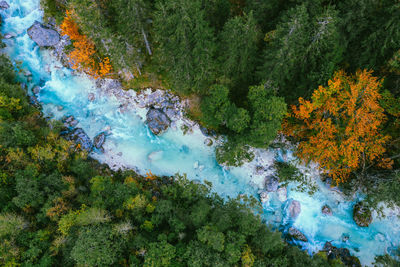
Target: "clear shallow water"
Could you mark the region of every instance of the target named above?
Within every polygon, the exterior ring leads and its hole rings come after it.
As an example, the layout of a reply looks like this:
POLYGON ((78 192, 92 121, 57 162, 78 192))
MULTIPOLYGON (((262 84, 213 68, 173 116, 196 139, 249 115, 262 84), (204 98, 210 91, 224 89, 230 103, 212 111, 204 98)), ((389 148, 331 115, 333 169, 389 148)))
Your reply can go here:
MULTIPOLYGON (((193 133, 184 135, 179 126, 181 122, 159 137, 152 135, 144 122, 146 110, 133 104, 127 109, 121 110, 122 99, 107 92, 96 89, 95 82, 82 75, 78 75, 63 67, 44 49, 40 50, 28 36, 25 31, 37 20, 42 21, 42 13, 39 9, 39 0, 8 0, 11 8, 0 12, 3 18, 2 34, 12 33, 18 36, 4 41, 7 46, 4 50, 14 62, 19 64, 19 69, 28 70, 32 73, 32 81, 28 82, 24 75, 19 75, 19 80, 28 84, 29 90, 36 85, 42 86, 38 99, 42 103, 44 115, 58 119, 65 115, 73 115, 80 123, 76 126, 82 128, 91 138, 108 128, 112 128, 104 146, 105 153, 92 152, 92 157, 116 167, 121 166, 137 168, 139 172, 144 173, 150 170, 156 175, 172 175, 176 173, 186 173, 189 179, 207 180, 212 182, 214 191, 225 197, 235 197, 239 194, 246 194, 256 196, 258 191, 263 188, 263 176, 255 175, 255 166, 260 165, 266 167, 271 166, 274 160, 282 158, 278 151, 257 151, 257 160, 240 168, 224 169, 217 164, 214 154, 214 147, 204 146, 205 137, 196 126, 193 133), (92 103, 87 99, 90 92, 96 96, 92 103)), ((269 201, 263 204, 264 212, 263 216, 267 223, 281 230, 293 225, 305 234, 310 242, 299 244, 311 253, 320 250, 326 241, 331 241, 335 246, 349 248, 352 254, 360 258, 361 262, 368 265, 373 261, 374 256, 393 251, 399 245, 400 235, 400 220, 392 214, 381 220, 375 219, 368 228, 359 228, 352 219, 352 209, 356 199, 349 201, 344 200, 341 194, 329 189, 317 179, 319 190, 313 196, 293 190, 297 184, 289 184, 287 198, 298 200, 301 204, 301 213, 294 222, 289 219, 285 210, 288 201, 280 201, 275 193, 270 194, 269 201), (321 213, 321 206, 327 204, 332 208, 333 216, 326 216, 321 213), (343 234, 349 235, 350 239, 346 242, 340 241, 343 234)), ((312 168, 303 168, 307 175, 317 177, 318 173, 312 168)))

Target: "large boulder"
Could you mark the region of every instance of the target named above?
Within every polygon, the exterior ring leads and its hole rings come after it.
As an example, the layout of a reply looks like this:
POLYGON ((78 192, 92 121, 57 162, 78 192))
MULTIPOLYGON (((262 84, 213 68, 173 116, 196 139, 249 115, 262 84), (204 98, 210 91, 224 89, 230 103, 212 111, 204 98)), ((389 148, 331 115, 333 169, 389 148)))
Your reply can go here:
POLYGON ((290 200, 287 210, 288 214, 289 214, 290 218, 295 219, 298 217, 301 212, 301 205, 299 201, 295 200, 290 200))
POLYGON ((340 259, 346 266, 357 267, 361 267, 361 263, 357 257, 351 255, 349 250, 346 248, 338 248, 334 246, 329 242, 326 242, 323 248, 323 251, 326 252, 328 259, 332 260, 335 259, 340 259))
POLYGON ((324 205, 321 209, 321 212, 326 215, 330 216, 332 215, 332 211, 330 207, 328 205, 324 205))
POLYGON ((51 47, 57 45, 60 40, 60 35, 54 30, 46 27, 36 20, 33 25, 28 29, 28 33, 29 37, 41 47, 51 47))
POLYGON ((168 117, 162 110, 154 108, 150 108, 146 115, 146 121, 148 126, 153 133, 153 134, 157 135, 167 130, 170 125, 171 121, 168 117))
POLYGON ((288 236, 296 240, 302 241, 304 242, 308 242, 308 240, 306 236, 300 231, 297 229, 293 227, 290 227, 288 231, 288 236))
POLYGON ((75 129, 67 135, 66 139, 70 141, 73 141, 83 149, 88 150, 86 151, 91 151, 93 146, 92 142, 88 135, 80 128, 77 128, 75 129))
POLYGON ((353 218, 356 224, 361 227, 368 227, 369 225, 372 221, 372 213, 370 209, 362 202, 359 202, 354 206, 353 211, 353 218))
POLYGON ((213 142, 211 138, 207 138, 204 140, 204 144, 207 146, 212 146, 213 144, 213 142))
POLYGON ((0 9, 8 9, 9 7, 8 3, 5 1, 0 1, 0 9))
POLYGON ((265 177, 265 189, 269 192, 275 192, 278 188, 279 184, 279 180, 276 176, 272 175, 265 177))
POLYGON ((103 133, 102 133, 98 134, 98 135, 94 137, 94 143, 93 141, 94 146, 98 149, 100 149, 104 143, 106 139, 106 135, 103 133))

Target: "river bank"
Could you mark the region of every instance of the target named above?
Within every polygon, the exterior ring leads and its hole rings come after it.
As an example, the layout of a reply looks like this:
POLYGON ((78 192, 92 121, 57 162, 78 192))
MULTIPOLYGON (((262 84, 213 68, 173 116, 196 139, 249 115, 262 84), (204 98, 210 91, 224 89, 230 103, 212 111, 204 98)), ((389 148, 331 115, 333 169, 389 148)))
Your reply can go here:
POLYGON ((290 152, 286 155, 280 150, 255 150, 256 159, 239 168, 228 168, 219 166, 216 162, 214 152, 218 139, 204 135, 200 126, 184 117, 184 104, 167 92, 149 89, 140 94, 132 90, 125 91, 113 80, 96 81, 88 77, 65 68, 52 56, 50 51, 39 49, 26 34, 26 29, 42 16, 37 2, 33 1, 22 7, 17 7, 18 2, 11 2, 11 11, 6 11, 5 22, 1 33, 16 33, 15 37, 5 40, 7 47, 5 51, 15 62, 22 61, 21 68, 25 72, 20 75, 20 79, 27 84, 31 94, 36 86, 41 87, 37 94, 37 100, 43 105, 43 113, 50 118, 61 119, 65 116, 73 116, 77 122, 76 127, 83 129, 92 140, 101 133, 106 131, 110 132, 102 146, 104 151, 93 151, 91 156, 115 169, 124 168, 136 169, 140 173, 144 174, 150 170, 153 174, 170 176, 178 172, 187 174, 188 179, 202 181, 207 180, 213 182, 213 191, 224 197, 233 197, 244 194, 257 197, 262 194, 264 212, 263 217, 267 223, 284 232, 294 227, 303 233, 309 242, 299 240, 294 242, 312 253, 322 249, 326 242, 332 240, 335 246, 349 248, 352 254, 358 256, 363 264, 371 264, 374 256, 388 252, 393 248, 399 239, 399 223, 392 213, 385 219, 379 220, 374 216, 374 220, 368 228, 357 227, 352 218, 353 205, 363 198, 359 196, 349 201, 342 195, 320 181, 318 170, 313 166, 309 167, 298 165, 302 172, 313 179, 318 184, 318 192, 311 196, 305 192, 296 191, 297 184, 292 183, 278 191, 279 187, 273 178, 275 161, 289 161, 293 159, 290 152), (150 107, 164 109, 171 121, 169 129, 159 136, 154 135, 146 125, 146 116, 150 107), (324 205, 329 205, 333 216, 328 216, 320 211, 324 205), (169 104, 161 105, 169 102, 174 108, 168 112, 169 104), (209 141, 210 137, 213 144, 208 147, 209 141), (28 70, 32 75, 24 75, 28 70))

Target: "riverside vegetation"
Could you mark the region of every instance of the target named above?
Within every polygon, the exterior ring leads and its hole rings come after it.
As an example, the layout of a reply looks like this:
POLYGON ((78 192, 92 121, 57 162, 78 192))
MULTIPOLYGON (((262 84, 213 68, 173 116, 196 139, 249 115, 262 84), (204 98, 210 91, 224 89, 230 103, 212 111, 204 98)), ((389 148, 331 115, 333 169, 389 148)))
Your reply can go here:
POLYGON ((107 1, 71 0, 42 0, 46 15, 55 18, 62 25, 75 25, 68 32, 77 31, 76 27, 95 44, 99 58, 109 58, 111 63, 104 74, 114 70, 114 74, 133 73, 136 78, 127 84, 139 87, 154 84, 168 86, 191 101, 189 114, 205 126, 227 136, 227 141, 217 149, 217 160, 223 164, 237 166, 254 158, 249 147, 268 148, 278 133, 283 130, 289 140, 298 145, 297 156, 306 162, 313 161, 319 163, 321 170, 334 178, 335 182, 354 189, 361 189, 368 193, 370 206, 375 207, 381 199, 394 204, 400 204, 397 192, 400 158, 400 88, 400 4, 396 0, 310 1, 206 0, 178 0, 174 1, 126 0, 107 1))
POLYGON ((149 173, 144 178, 132 171, 112 171, 107 167, 87 158, 87 152, 72 142, 60 137, 66 126, 56 121, 45 121, 38 109, 29 104, 25 91, 14 80, 14 69, 6 57, 0 56, 0 219, 0 265, 5 266, 240 266, 342 266, 339 259, 328 260, 325 251, 311 257, 297 248, 283 242, 280 233, 271 231, 254 211, 260 205, 253 199, 231 199, 225 201, 217 195, 210 193, 210 185, 203 185, 190 182, 183 177, 157 177, 149 173))
POLYGON ((65 33, 75 36, 86 36, 96 46, 98 57, 107 59, 101 75, 129 72, 136 76, 134 86, 162 83, 192 101, 190 114, 205 126, 227 136, 229 140, 216 151, 219 163, 237 166, 253 158, 249 147, 267 148, 282 129, 281 124, 285 121, 284 131, 295 143, 300 142, 298 156, 307 161, 312 160, 319 163, 323 170, 333 176, 336 182, 345 182, 350 175, 357 180, 364 180, 368 170, 395 169, 399 167, 399 130, 400 102, 399 98, 400 8, 398 1, 391 0, 379 1, 372 0, 338 1, 283 1, 179 0, 174 1, 126 0, 109 1, 69 0, 42 0, 47 15, 56 18, 65 33), (324 139, 316 151, 312 151, 306 147, 324 139), (309 131, 294 131, 295 127, 301 128, 308 127, 309 131), (304 120, 295 122, 292 118, 300 118, 300 113, 304 120), (336 150, 327 152, 333 142, 336 150), (359 122, 365 125, 355 131, 359 122), (337 101, 326 100, 333 95, 337 101), (324 109, 325 104, 331 105, 324 109))
MULTIPOLYGON (((205 1, 196 0, 158 1, 132 0, 126 1, 46 0, 42 2, 47 15, 55 17, 60 25, 76 25, 80 29, 64 28, 74 42, 69 55, 75 68, 100 77, 132 72, 136 78, 125 83, 134 86, 160 84, 173 88, 177 93, 192 100, 191 115, 205 126, 227 136, 229 140, 216 151, 219 162, 229 165, 239 165, 253 157, 248 147, 268 148, 281 129, 293 143, 298 144, 297 155, 305 161, 315 161, 338 183, 352 190, 363 189, 367 194, 367 203, 374 208, 381 200, 399 205, 399 133, 400 15, 399 2, 366 0, 346 1, 231 1, 227 0, 205 1)), ((80 265, 100 265, 95 260, 102 256, 108 264, 159 266, 199 265, 288 266, 335 264, 341 264, 336 260, 326 262, 324 252, 311 258, 298 250, 282 243, 279 236, 269 231, 251 211, 255 207, 234 199, 225 203, 203 186, 190 183, 179 177, 174 184, 165 178, 146 179, 131 173, 114 173, 87 160, 82 151, 58 136, 59 128, 55 123, 50 131, 38 114, 29 108, 18 86, 14 86, 19 95, 5 95, 3 138, 2 149, 4 164, 5 198, 2 216, 4 258, 10 263, 80 265), (221 228, 217 221, 225 208, 229 210, 221 228), (243 213, 251 219, 240 220, 243 213), (89 250, 88 243, 97 244, 89 250), (200 214, 191 214, 198 209, 200 214)), ((381 257, 378 261, 393 262, 391 258, 381 257)))

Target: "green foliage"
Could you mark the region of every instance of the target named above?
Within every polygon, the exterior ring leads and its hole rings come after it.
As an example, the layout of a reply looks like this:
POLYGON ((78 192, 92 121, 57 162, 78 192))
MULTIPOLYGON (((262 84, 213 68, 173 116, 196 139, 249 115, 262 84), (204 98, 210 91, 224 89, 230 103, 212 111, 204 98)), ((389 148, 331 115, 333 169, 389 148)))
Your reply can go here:
POLYGON ((73 258, 77 265, 86 266, 109 266, 117 263, 122 249, 123 248, 118 236, 114 234, 109 226, 105 225, 103 226, 95 226, 85 227, 80 230, 78 237, 71 251, 71 257, 73 258))
POLYGON ((295 189, 301 192, 308 192, 310 195, 316 192, 318 188, 315 182, 312 178, 308 177, 302 173, 291 163, 280 162, 276 162, 274 166, 280 182, 284 185, 286 185, 290 182, 297 182, 298 184, 297 188, 295 189))
POLYGON ((243 164, 245 162, 249 162, 254 158, 254 154, 250 151, 250 148, 246 145, 244 145, 235 141, 231 141, 229 140, 220 146, 216 148, 216 158, 219 163, 222 164, 229 166, 239 166, 243 164))
POLYGON ((171 266, 172 261, 175 257, 176 249, 173 245, 169 244, 164 240, 165 241, 158 242, 154 242, 149 244, 149 249, 147 253, 145 258, 144 265, 142 265, 146 267, 165 266, 171 266))
POLYGON ((205 244, 215 250, 220 252, 224 250, 224 244, 225 238, 223 233, 217 231, 211 227, 207 225, 197 231, 197 236, 199 241, 205 244))
POLYGON ((168 74, 171 78, 172 83, 176 90, 186 93, 200 93, 213 82, 215 67, 214 56, 216 48, 214 37, 213 30, 205 19, 205 13, 202 7, 200 0, 186 0, 170 1, 158 0, 156 3, 156 11, 154 15, 154 30, 158 48, 157 56, 161 69, 168 70, 168 74))
POLYGON ((254 71, 256 66, 257 52, 258 52, 257 43, 259 40, 259 33, 252 11, 249 15, 233 17, 225 23, 223 30, 220 35, 219 50, 221 53, 220 60, 220 68, 221 74, 230 79, 229 83, 232 88, 231 92, 238 97, 246 93, 248 85, 252 83, 254 79, 254 71))
POLYGON ((271 41, 267 46, 264 53, 264 62, 263 66, 260 70, 260 78, 278 85, 280 96, 284 96, 286 100, 292 103, 299 97, 308 97, 314 88, 321 84, 324 84, 333 74, 342 58, 342 47, 340 43, 338 24, 338 12, 334 9, 330 7, 314 15, 315 10, 305 3, 291 9, 282 17, 281 22, 277 25, 271 41))
POLYGON ((377 70, 391 58, 400 48, 399 42, 394 41, 400 39, 400 31, 398 26, 400 23, 400 5, 398 1, 392 0, 377 1, 375 0, 358 0, 354 1, 340 2, 339 7, 342 12, 343 41, 345 42, 346 52, 345 54, 347 62, 353 70, 361 68, 371 68, 377 70))
POLYGON ((204 115, 203 121, 210 127, 214 128, 218 128, 222 125, 224 125, 227 119, 231 114, 229 114, 229 109, 231 105, 229 98, 228 99, 229 89, 225 86, 221 85, 216 85, 210 86, 209 95, 202 99, 201 108, 204 115))
POLYGON ((267 147, 273 140, 276 136, 277 132, 281 129, 281 122, 286 114, 287 106, 282 97, 277 97, 272 89, 266 85, 256 86, 250 87, 248 98, 251 106, 252 120, 250 127, 250 133, 246 135, 245 139, 247 144, 257 147, 267 147))
POLYGON ((0 238, 2 238, 8 236, 14 236, 24 229, 27 225, 26 221, 20 216, 14 214, 6 213, 4 214, 0 214, 0 238))

